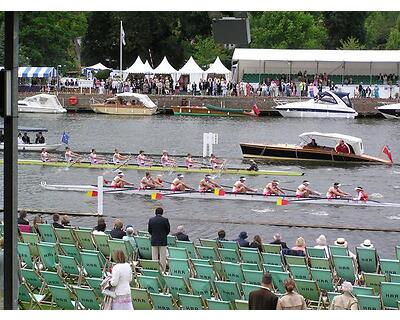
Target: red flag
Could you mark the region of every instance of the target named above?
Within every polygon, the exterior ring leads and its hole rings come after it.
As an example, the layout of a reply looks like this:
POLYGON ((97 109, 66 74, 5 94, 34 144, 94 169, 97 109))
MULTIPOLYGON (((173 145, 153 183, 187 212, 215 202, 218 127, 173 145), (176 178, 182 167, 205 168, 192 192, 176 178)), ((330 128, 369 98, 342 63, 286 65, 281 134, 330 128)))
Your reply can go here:
POLYGON ((393 161, 391 153, 389 148, 386 144, 383 148, 382 152, 386 154, 390 161, 393 163, 393 161))
POLYGON ((255 116, 259 116, 261 112, 257 105, 256 104, 255 102, 252 108, 253 112, 257 115, 255 116))

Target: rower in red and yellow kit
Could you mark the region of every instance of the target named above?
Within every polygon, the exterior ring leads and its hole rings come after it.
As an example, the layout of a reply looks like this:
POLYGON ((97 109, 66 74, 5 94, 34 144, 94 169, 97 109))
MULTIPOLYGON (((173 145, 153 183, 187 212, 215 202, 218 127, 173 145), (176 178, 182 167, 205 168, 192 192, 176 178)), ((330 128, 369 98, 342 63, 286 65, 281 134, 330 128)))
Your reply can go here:
POLYGON ((253 189, 246 186, 245 184, 246 178, 242 176, 243 177, 240 177, 238 181, 236 181, 232 189, 232 192, 237 193, 245 193, 249 191, 250 192, 256 192, 257 190, 258 189, 253 189))
POLYGON ((368 195, 361 186, 359 186, 355 188, 355 190, 357 193, 357 197, 353 198, 353 200, 358 201, 368 201, 368 195))
POLYGON ((207 174, 208 175, 205 175, 204 179, 201 180, 199 184, 199 191, 201 192, 205 192, 213 190, 216 188, 222 188, 219 184, 212 180, 211 175, 207 174))
POLYGON ((183 181, 184 175, 182 174, 178 174, 176 178, 172 181, 171 188, 172 191, 184 191, 187 189, 195 190, 194 188, 189 185, 188 185, 183 181))
POLYGON ((285 194, 285 193, 279 186, 279 181, 274 179, 269 183, 266 186, 263 191, 263 195, 265 196, 276 195, 285 194))
POLYGON ((342 184, 335 182, 328 190, 326 194, 326 198, 330 199, 341 198, 346 196, 350 196, 351 195, 343 191, 339 188, 341 185, 342 184))

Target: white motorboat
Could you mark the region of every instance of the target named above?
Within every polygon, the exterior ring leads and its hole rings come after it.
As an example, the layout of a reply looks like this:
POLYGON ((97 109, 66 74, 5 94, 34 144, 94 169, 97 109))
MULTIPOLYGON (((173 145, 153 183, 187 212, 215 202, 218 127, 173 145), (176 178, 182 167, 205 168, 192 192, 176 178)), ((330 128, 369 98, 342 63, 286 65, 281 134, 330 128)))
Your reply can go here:
MULTIPOLYGON (((303 118, 307 117, 316 118, 345 118, 354 119, 358 114, 353 108, 349 97, 349 93, 327 91, 319 94, 316 98, 308 100, 282 104, 274 107, 283 117, 298 117, 303 118)), ((278 100, 276 103, 280 103, 278 100)))
POLYGON ((400 103, 398 103, 394 104, 384 105, 376 108, 385 118, 392 119, 400 119, 400 103))
POLYGON ((64 108, 63 108, 58 99, 56 95, 42 94, 38 94, 18 101, 18 112, 25 113, 65 113, 68 111, 64 108))

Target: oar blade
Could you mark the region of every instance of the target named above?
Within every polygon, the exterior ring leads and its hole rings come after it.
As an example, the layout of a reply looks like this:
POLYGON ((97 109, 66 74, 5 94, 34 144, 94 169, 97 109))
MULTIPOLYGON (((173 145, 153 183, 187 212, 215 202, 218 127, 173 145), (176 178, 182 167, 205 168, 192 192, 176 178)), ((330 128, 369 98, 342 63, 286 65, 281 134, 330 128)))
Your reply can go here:
POLYGON ((158 200, 162 199, 163 195, 162 194, 157 192, 153 192, 151 195, 151 200, 158 200))

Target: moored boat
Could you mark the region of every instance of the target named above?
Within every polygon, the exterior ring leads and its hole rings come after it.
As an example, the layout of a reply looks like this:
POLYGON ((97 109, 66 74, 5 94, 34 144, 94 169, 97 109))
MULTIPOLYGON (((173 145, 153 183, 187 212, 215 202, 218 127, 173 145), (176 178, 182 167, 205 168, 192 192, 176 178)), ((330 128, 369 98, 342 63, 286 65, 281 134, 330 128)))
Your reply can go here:
POLYGON ((395 103, 397 104, 390 104, 382 106, 376 108, 385 118, 392 119, 400 119, 400 103, 395 103))
POLYGON ((65 113, 68 111, 64 108, 63 108, 58 99, 57 96, 48 94, 38 94, 33 96, 26 98, 22 100, 18 100, 18 112, 23 113, 65 113))

